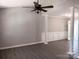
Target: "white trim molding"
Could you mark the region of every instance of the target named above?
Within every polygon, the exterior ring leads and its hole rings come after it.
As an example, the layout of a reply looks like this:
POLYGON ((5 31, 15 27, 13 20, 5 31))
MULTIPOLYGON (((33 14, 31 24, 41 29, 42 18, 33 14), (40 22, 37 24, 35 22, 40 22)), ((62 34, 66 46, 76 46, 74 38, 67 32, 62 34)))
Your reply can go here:
POLYGON ((13 48, 26 46, 31 45, 42 43, 44 42, 35 42, 33 43, 23 44, 14 46, 4 47, 0 48, 0 50, 8 49, 13 48))
POLYGON ((47 39, 46 39, 45 38, 45 32, 42 33, 42 40, 44 43, 45 40, 48 42, 53 41, 65 39, 68 39, 68 32, 66 31, 62 31, 64 32, 48 32, 46 33, 47 39))

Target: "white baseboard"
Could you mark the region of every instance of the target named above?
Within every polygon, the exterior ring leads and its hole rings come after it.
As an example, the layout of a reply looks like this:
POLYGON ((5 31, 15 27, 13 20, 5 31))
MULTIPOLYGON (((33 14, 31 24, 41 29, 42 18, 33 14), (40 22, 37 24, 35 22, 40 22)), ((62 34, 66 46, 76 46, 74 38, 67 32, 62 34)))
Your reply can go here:
POLYGON ((33 43, 23 44, 14 46, 4 47, 0 48, 0 50, 8 49, 13 48, 25 46, 37 44, 41 43, 45 43, 43 42, 35 42, 33 43))

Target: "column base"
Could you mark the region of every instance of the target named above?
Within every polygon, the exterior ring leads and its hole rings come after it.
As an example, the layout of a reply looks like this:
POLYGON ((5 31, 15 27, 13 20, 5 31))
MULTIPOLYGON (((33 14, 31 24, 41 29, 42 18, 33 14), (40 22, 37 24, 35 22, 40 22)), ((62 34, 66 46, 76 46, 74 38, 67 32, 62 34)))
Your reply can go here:
POLYGON ((79 56, 76 56, 77 59, 79 59, 79 56))
POLYGON ((67 54, 71 55, 75 55, 74 54, 73 52, 67 52, 67 54))
POLYGON ((44 44, 48 44, 48 42, 44 42, 44 44))

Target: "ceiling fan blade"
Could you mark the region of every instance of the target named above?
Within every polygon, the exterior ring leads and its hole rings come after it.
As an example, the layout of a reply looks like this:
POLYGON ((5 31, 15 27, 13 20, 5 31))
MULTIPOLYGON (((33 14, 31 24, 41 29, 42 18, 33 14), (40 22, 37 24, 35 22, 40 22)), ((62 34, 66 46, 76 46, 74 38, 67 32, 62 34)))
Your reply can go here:
POLYGON ((21 8, 34 8, 34 6, 24 6, 21 8))
POLYGON ((41 8, 53 8, 55 6, 52 5, 50 6, 45 6, 41 8))
POLYGON ((37 10, 35 9, 33 10, 32 11, 32 12, 37 10))
POLYGON ((41 9, 41 11, 46 12, 47 12, 47 10, 41 9))

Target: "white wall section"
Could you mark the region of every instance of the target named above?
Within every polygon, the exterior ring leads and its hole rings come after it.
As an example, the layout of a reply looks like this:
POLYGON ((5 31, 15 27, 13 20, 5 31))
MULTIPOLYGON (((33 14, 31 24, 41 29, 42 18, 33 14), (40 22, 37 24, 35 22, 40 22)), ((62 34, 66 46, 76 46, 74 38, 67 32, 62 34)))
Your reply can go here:
POLYGON ((40 33, 41 35, 40 28, 40 22, 39 21, 41 17, 38 17, 40 16, 34 13, 30 12, 31 9, 29 9, 23 8, 25 9, 21 8, 5 8, 4 10, 3 8, 0 14, 2 17, 0 19, 0 33, 1 31, 0 35, 0 39, 1 37, 0 42, 0 48, 5 47, 14 46, 18 45, 31 43, 36 42, 40 42, 41 41, 40 36, 41 36, 40 33))

